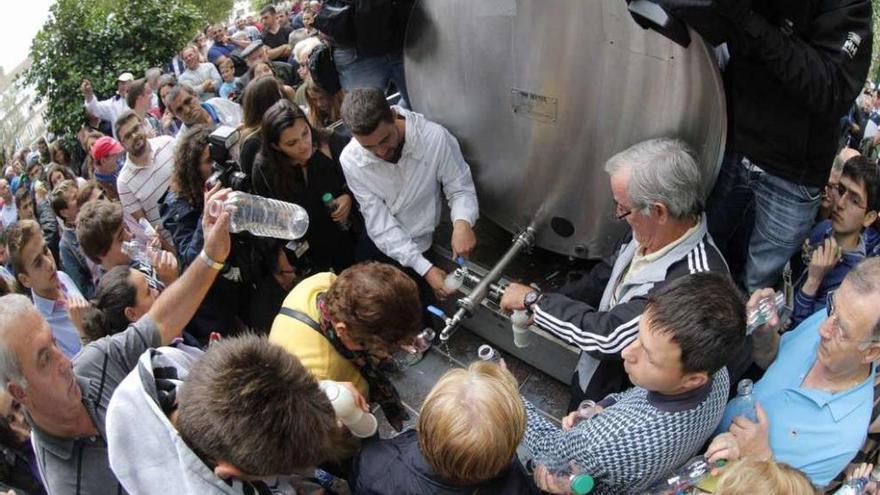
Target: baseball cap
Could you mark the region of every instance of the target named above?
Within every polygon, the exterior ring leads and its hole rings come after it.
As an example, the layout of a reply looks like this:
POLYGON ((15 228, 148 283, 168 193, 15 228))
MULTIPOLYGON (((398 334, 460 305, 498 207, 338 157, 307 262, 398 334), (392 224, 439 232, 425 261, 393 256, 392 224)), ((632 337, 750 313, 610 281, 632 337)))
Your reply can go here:
POLYGON ((36 151, 33 151, 27 155, 26 158, 26 164, 29 166, 39 163, 40 158, 40 154, 36 151))
POLYGON ((124 151, 123 146, 113 138, 108 136, 104 136, 96 140, 91 149, 91 154, 94 160, 99 160, 107 156, 119 153, 124 151))
POLYGON ((134 77, 132 73, 128 72, 124 72, 118 76, 117 81, 128 82, 133 81, 134 77))
POLYGON ((259 48, 263 46, 262 40, 256 40, 248 45, 241 53, 241 58, 246 58, 253 53, 259 48))

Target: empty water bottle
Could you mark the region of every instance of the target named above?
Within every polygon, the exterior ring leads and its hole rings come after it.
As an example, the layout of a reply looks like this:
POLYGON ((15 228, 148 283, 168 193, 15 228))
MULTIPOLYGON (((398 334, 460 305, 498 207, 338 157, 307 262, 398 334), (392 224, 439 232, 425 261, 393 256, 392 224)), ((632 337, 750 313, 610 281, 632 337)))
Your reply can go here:
POLYGON ((596 484, 593 477, 588 474, 577 464, 573 462, 556 462, 544 460, 540 460, 536 461, 532 460, 527 464, 527 469, 531 474, 536 466, 544 466, 547 470, 549 475, 553 477, 555 486, 567 488, 569 492, 578 495, 585 495, 591 492, 596 484))
MULTIPOLYGON (((684 494, 688 490, 695 487, 711 476, 712 465, 701 456, 697 456, 687 462, 668 476, 658 481, 648 489, 647 493, 653 495, 675 495, 684 494)), ((719 467, 725 463, 719 460, 715 465, 719 467)))
POLYGON ((157 249, 144 244, 136 239, 133 239, 129 241, 122 241, 121 248, 122 253, 128 256, 132 260, 147 265, 151 265, 150 257, 156 254, 157 249))
MULTIPOLYGON (((328 211, 331 215, 339 208, 339 204, 335 202, 335 198, 332 194, 328 192, 322 196, 322 200, 324 204, 328 211)), ((344 231, 348 231, 351 226, 350 220, 347 216, 346 218, 336 222, 340 230, 344 231)))
POLYGON ((528 328, 530 317, 528 313, 524 310, 514 310, 510 317, 513 331, 513 340, 515 345, 520 348, 523 348, 528 346, 530 342, 529 330, 528 328))
POLYGON ((787 311, 785 295, 782 291, 778 291, 771 297, 766 297, 759 300, 757 307, 747 314, 747 322, 746 335, 750 335, 756 330, 768 322, 774 313, 778 316, 781 322, 787 318, 787 311))
POLYGON ((230 231, 234 233, 246 231, 258 236, 292 240, 300 239, 305 234, 309 225, 308 213, 299 205, 249 194, 238 191, 234 191, 221 203, 217 201, 210 203, 211 214, 217 216, 224 209, 231 212, 230 231))
POLYGON ((477 351, 477 355, 480 360, 492 362, 498 362, 501 360, 501 356, 492 346, 484 344, 480 346, 477 351))
POLYGON ((401 371, 416 364, 422 359, 424 355, 431 347, 436 334, 432 328, 426 327, 414 338, 411 344, 408 348, 402 349, 394 353, 393 358, 398 370, 401 371))

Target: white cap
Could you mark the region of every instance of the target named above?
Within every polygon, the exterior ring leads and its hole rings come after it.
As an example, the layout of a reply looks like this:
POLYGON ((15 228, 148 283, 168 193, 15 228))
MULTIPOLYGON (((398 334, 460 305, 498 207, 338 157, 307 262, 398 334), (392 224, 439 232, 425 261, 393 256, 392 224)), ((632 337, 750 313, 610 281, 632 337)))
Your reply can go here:
POLYGON ((134 80, 134 77, 132 73, 128 72, 124 72, 118 76, 117 81, 125 82, 129 82, 134 80))

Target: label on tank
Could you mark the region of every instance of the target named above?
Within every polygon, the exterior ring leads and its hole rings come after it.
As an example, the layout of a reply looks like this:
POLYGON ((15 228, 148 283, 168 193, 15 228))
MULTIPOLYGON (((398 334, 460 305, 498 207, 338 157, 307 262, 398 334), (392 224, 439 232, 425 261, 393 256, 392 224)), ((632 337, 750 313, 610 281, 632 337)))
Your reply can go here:
POLYGON ((546 123, 554 123, 557 121, 558 99, 556 98, 513 88, 511 91, 511 106, 514 114, 536 121, 546 123))

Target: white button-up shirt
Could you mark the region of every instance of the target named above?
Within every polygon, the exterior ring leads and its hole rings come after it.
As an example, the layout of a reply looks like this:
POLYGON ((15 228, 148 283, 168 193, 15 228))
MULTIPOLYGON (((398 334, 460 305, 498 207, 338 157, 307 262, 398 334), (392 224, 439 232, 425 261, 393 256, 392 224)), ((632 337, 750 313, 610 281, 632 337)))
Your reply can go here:
POLYGON ((381 251, 404 266, 410 267, 423 276, 433 266, 422 254, 431 246, 433 232, 440 220, 442 192, 446 197, 451 213, 451 221, 465 220, 473 227, 478 217, 478 203, 470 169, 463 157, 457 140, 443 127, 426 119, 420 114, 394 107, 395 111, 406 119, 405 140, 401 156, 396 164, 383 160, 361 146, 356 139, 352 139, 341 154, 340 160, 349 187, 360 205, 370 237, 381 251))
POLYGON ((85 108, 92 114, 101 119, 108 121, 111 126, 114 138, 116 138, 115 122, 121 114, 130 109, 126 103, 126 99, 117 94, 108 99, 100 101, 93 95, 89 100, 85 101, 85 108))

